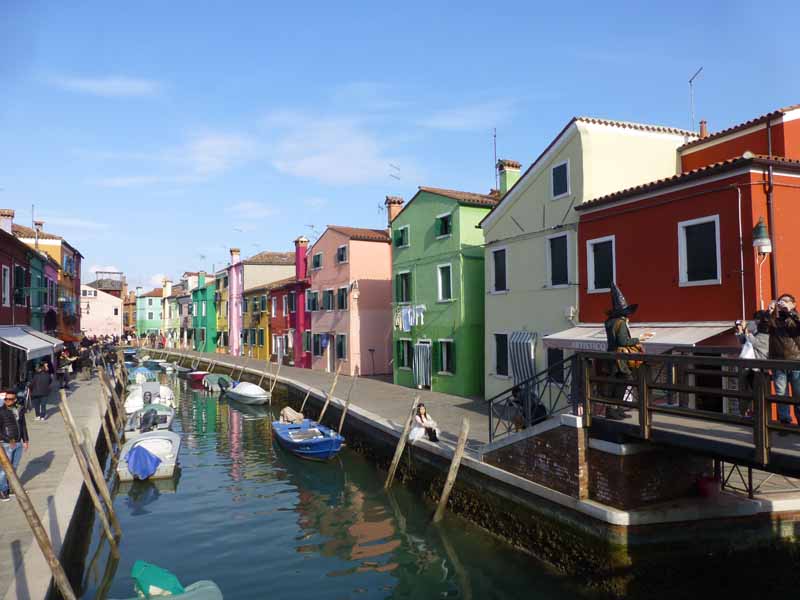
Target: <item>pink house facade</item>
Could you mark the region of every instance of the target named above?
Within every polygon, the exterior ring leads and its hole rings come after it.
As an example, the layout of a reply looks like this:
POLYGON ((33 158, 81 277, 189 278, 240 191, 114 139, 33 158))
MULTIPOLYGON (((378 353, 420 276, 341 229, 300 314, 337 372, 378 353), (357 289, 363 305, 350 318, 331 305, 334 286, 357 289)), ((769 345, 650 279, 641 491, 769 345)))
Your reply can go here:
POLYGON ((307 262, 311 285, 306 292, 306 307, 312 316, 310 328, 303 333, 303 348, 311 353, 311 369, 334 372, 341 362, 343 374, 378 375, 391 373, 392 314, 391 309, 391 241, 388 231, 337 226, 330 226, 308 252, 307 262))
POLYGON ((123 327, 123 299, 86 285, 81 285, 80 307, 82 317, 81 321, 82 331, 86 336, 121 336, 123 327))

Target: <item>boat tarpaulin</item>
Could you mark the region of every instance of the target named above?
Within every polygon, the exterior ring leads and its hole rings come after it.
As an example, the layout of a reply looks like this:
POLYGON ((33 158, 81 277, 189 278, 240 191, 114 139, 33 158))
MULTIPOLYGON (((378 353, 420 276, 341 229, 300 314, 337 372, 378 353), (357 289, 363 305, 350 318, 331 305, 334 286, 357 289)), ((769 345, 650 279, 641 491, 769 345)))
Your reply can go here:
POLYGON ((162 461, 159 457, 152 453, 142 446, 137 445, 129 451, 125 458, 130 472, 134 477, 142 480, 146 480, 155 473, 162 461))
POLYGON ((525 331, 515 331, 511 333, 509 341, 509 351, 512 374, 514 384, 517 385, 531 378, 535 375, 535 346, 537 337, 536 333, 525 331))
POLYGON ((23 327, 9 326, 0 326, 0 341, 25 352, 27 360, 31 360, 44 357, 49 356, 53 353, 55 349, 53 344, 35 335, 33 335, 23 327))
MULTIPOLYGON (((675 348, 690 348, 703 345, 702 343, 731 329, 731 323, 715 322, 695 322, 691 323, 630 323, 631 336, 638 337, 645 333, 652 333, 654 337, 642 342, 644 350, 651 353, 663 353, 675 348)), ((603 324, 584 324, 559 332, 542 337, 543 347, 560 348, 571 350, 607 351, 607 337, 603 324)))

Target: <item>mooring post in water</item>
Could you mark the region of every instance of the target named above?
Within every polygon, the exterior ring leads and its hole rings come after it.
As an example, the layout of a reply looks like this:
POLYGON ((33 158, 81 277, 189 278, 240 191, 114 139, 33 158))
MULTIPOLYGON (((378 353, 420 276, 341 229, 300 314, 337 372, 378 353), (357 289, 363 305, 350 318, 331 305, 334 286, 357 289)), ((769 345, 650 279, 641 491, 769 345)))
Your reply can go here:
POLYGON ((434 524, 442 520, 450 494, 455 483, 465 447, 469 430, 469 421, 467 417, 463 417, 461 430, 450 467, 440 499, 435 513, 433 519, 434 524))
POLYGON ((309 398, 311 392, 311 388, 309 388, 302 403, 300 408, 300 412, 302 413, 307 401, 309 398))
POLYGON ((50 568, 53 578, 58 589, 65 600, 78 600, 61 564, 53 549, 51 542, 33 505, 27 493, 18 477, 5 452, 0 449, 0 465, 6 474, 10 488, 14 493, 27 520, 34 536, 50 568))
POLYGON ((390 466, 384 486, 387 491, 391 486, 408 438, 408 436, 415 414, 417 406, 421 398, 417 394, 414 398, 411 409, 407 417, 390 466))
POLYGON ((356 382, 359 376, 359 371, 357 366, 356 370, 350 386, 340 420, 338 429, 338 433, 341 435, 345 418, 349 408, 351 399, 351 395, 356 382))
POLYGON ((113 508, 113 501, 105 479, 104 472, 94 449, 90 443, 91 435, 88 429, 84 427, 82 431, 83 435, 82 446, 87 457, 90 469, 101 495, 107 506, 111 521, 118 536, 122 534, 121 527, 113 508))
POLYGON ((79 435, 70 422, 70 414, 66 402, 66 393, 61 389, 61 400, 59 407, 66 426, 74 454, 81 470, 86 488, 89 493, 91 499, 97 515, 101 522, 104 533, 110 544, 112 552, 118 557, 119 553, 110 524, 104 510, 91 476, 87 462, 87 458, 84 455, 79 439, 79 435))
POLYGON ((338 366, 330 390, 326 395, 326 399, 321 412, 318 419, 318 422, 321 423, 330 401, 333 395, 333 393, 337 384, 341 369, 344 361, 341 361, 338 366))
POLYGON ((103 374, 100 378, 101 387, 109 397, 109 404, 113 403, 115 408, 113 417, 114 425, 114 431, 116 432, 119 428, 124 418, 124 403, 121 403, 116 392, 115 382, 108 378, 103 374))
POLYGON ((262 374, 259 380, 258 386, 261 387, 264 377, 266 376, 267 371, 271 376, 271 363, 268 357, 266 360, 266 370, 261 372, 263 373, 262 374))
POLYGON ((272 394, 277 384, 277 379, 279 375, 282 364, 283 363, 279 361, 276 373, 274 377, 272 377, 272 381, 270 385, 269 394, 269 403, 271 406, 272 400, 272 394))
POLYGON ((210 365, 209 366, 209 374, 213 373, 213 370, 215 366, 215 362, 217 361, 211 361, 210 365))

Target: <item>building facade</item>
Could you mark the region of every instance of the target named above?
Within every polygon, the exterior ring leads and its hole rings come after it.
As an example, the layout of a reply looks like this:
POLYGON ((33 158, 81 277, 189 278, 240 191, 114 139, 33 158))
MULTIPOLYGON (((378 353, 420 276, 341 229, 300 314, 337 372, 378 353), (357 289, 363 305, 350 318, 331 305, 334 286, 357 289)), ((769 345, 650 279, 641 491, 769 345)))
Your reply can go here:
POLYGON ((139 337, 145 337, 153 334, 157 335, 161 333, 163 328, 162 317, 162 305, 161 301, 163 291, 160 287, 144 293, 141 287, 136 288, 137 295, 136 302, 136 332, 139 337))
POLYGON ((560 358, 558 351, 546 354, 541 351, 541 337, 563 330, 579 320, 577 216, 574 209, 586 201, 625 187, 675 175, 678 168, 677 148, 696 137, 695 133, 674 128, 580 117, 571 120, 518 180, 516 165, 508 161, 499 161, 502 199, 480 223, 486 239, 484 268, 485 284, 485 394, 491 396, 509 388, 527 373, 540 371, 560 358))
POLYGON ((229 347, 228 307, 229 301, 229 278, 227 268, 216 273, 217 288, 215 301, 216 311, 216 324, 218 341, 216 349, 217 353, 229 353, 229 347))
POLYGON ((386 203, 392 238, 393 322, 393 380, 395 384, 428 389, 468 397, 483 397, 483 366, 484 272, 483 231, 476 226, 498 201, 498 195, 486 195, 443 189, 420 187, 418 192, 404 208, 400 198, 387 196, 386 203))
POLYGON ((270 355, 269 320, 269 315, 267 297, 268 287, 264 285, 245 290, 242 306, 243 313, 242 318, 242 355, 261 360, 268 360, 270 355))
POLYGON ((270 346, 270 360, 291 366, 295 366, 295 334, 297 327, 297 304, 296 277, 291 277, 268 285, 267 307, 269 322, 270 346))
POLYGON ((87 336, 121 336, 123 323, 123 302, 121 298, 97 289, 93 286, 83 285, 81 289, 81 309, 83 334, 87 336))
POLYGON ((391 241, 387 230, 367 229, 338 226, 329 226, 309 251, 310 288, 306 293, 307 309, 312 312, 311 329, 306 331, 303 349, 312 353, 312 368, 331 372, 336 371, 341 362, 344 374, 378 375, 391 373, 392 312, 391 307, 391 241))
POLYGON ((216 347, 216 318, 215 297, 216 287, 214 278, 207 278, 205 272, 199 272, 197 287, 192 290, 193 320, 193 349, 200 352, 214 352, 216 347))
POLYGON ((129 291, 123 302, 123 331, 127 334, 136 334, 137 306, 136 291, 129 291))
POLYGON ((11 233, 14 210, 0 210, 0 325, 29 325, 31 321, 31 312, 29 292, 30 260, 31 253, 30 248, 19 240, 11 233))

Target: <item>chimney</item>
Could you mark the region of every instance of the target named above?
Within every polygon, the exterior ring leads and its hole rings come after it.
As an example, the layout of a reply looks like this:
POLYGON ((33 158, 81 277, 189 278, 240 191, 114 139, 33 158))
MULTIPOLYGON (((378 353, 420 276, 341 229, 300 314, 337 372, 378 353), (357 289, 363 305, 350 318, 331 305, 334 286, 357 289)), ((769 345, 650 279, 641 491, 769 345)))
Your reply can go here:
POLYGON ((230 264, 232 265, 236 264, 240 262, 240 249, 238 248, 230 248, 230 264))
POLYGON ((301 281, 307 277, 307 252, 309 240, 303 236, 299 236, 294 242, 295 246, 295 266, 296 280, 301 281))
POLYGON ((498 170, 500 186, 499 192, 502 197, 519 179, 520 177, 521 164, 516 161, 504 159, 499 159, 496 166, 498 170))
POLYGON ((703 119, 704 120, 700 120, 699 125, 700 129, 699 132, 699 136, 701 139, 709 136, 708 135, 707 121, 703 119))
POLYGON ((170 279, 166 278, 163 280, 162 291, 162 297, 166 298, 172 295, 172 283, 170 279))
POLYGON ((141 286, 137 286, 136 289, 135 294, 137 298, 141 296, 143 292, 143 288, 141 286))
POLYGON ((15 213, 14 209, 0 209, 0 228, 10 234, 12 233, 12 226, 15 213))
POLYGON ((40 220, 34 221, 35 237, 35 247, 38 251, 39 247, 39 240, 43 229, 44 221, 40 220))
POLYGON ((388 226, 392 226, 391 225, 393 221, 402 209, 404 204, 403 198, 399 196, 386 196, 385 201, 385 205, 387 210, 388 220, 388 226))

